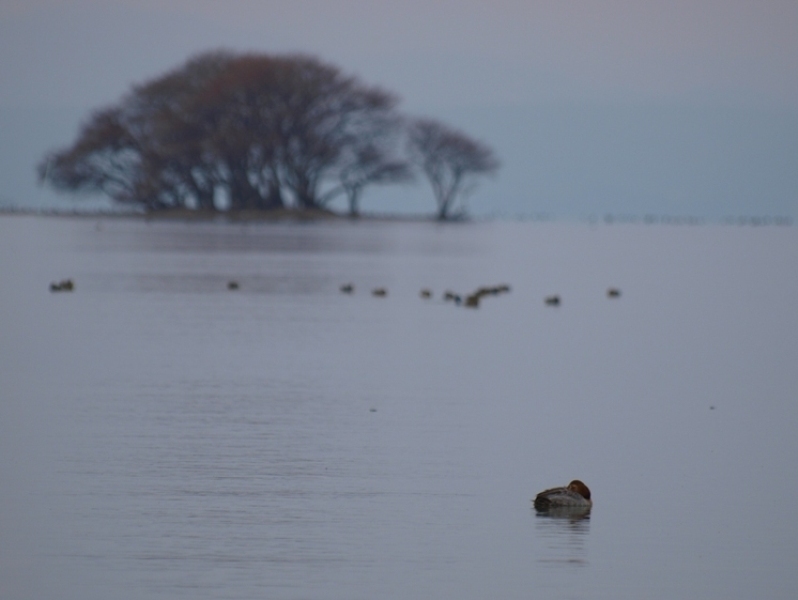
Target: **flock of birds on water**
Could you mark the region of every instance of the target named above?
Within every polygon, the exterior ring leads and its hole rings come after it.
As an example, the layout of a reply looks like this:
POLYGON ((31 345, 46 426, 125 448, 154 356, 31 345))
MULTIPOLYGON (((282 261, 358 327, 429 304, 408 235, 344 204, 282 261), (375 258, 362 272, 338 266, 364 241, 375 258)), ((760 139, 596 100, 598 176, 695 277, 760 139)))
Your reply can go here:
MULTIPOLYGON (((448 290, 443 293, 442 297, 444 301, 469 308, 478 308, 482 299, 489 296, 496 296, 510 292, 511 288, 506 283, 494 286, 481 286, 471 293, 466 295, 462 295, 448 290)), ((72 278, 50 283, 49 288, 51 292, 72 292, 75 288, 72 278)), ((556 294, 544 297, 544 303, 548 306, 559 306, 562 298, 556 294)), ((387 297, 389 291, 383 287, 376 287, 371 290, 371 294, 375 297, 387 297)), ((356 286, 352 283, 347 283, 340 286, 340 292, 346 294, 353 294, 356 286)), ((607 298, 617 298, 621 297, 621 291, 617 288, 611 287, 606 292, 607 298)), ((427 288, 423 288, 419 294, 421 298, 427 300, 433 298, 433 292, 427 288)), ((228 280, 227 289, 231 291, 240 290, 240 283, 235 280, 228 280)))
MULTIPOLYGON (((470 294, 462 295, 448 290, 443 293, 442 297, 444 301, 471 308, 478 308, 482 299, 489 296, 496 296, 510 292, 510 287, 507 283, 494 286, 483 286, 478 288, 470 294)), ((559 306, 562 298, 556 294, 544 297, 544 303, 549 306, 559 306)), ((387 289, 383 287, 372 288, 371 294, 376 297, 386 297, 388 293, 387 289)), ((354 284, 348 283, 340 286, 340 291, 345 294, 353 294, 355 290, 354 284)), ((618 298, 622 295, 618 288, 610 287, 606 293, 608 298, 618 298)), ((425 300, 433 298, 433 292, 427 288, 423 288, 420 292, 420 297, 425 300)))
MULTIPOLYGON (((472 308, 477 308, 481 299, 487 296, 496 296, 510 291, 510 286, 505 284, 494 286, 484 286, 479 288, 472 293, 465 296, 449 291, 444 292, 442 297, 444 301, 451 302, 457 305, 461 305, 472 308)), ((376 297, 386 297, 389 291, 383 287, 378 287, 371 290, 371 294, 376 297)), ((351 282, 340 286, 340 291, 345 294, 353 294, 355 290, 355 286, 351 282)), ((427 288, 423 288, 419 294, 421 298, 426 300, 433 298, 433 292, 427 288)))

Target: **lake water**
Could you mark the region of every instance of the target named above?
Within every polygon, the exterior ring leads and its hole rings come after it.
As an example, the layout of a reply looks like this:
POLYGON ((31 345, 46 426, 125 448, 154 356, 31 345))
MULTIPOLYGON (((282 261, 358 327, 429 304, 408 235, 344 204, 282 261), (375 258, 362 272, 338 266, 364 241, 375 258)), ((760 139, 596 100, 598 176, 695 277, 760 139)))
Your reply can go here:
POLYGON ((424 223, 204 224, 0 216, 0 597, 4 599, 268 599, 793 598, 798 587, 798 484, 798 229, 787 227, 676 226, 485 223, 440 226, 424 223), (529 502, 535 493, 578 477, 591 487, 595 506, 587 519, 538 517, 529 502), (485 299, 476 311, 442 301, 441 293, 506 283, 511 293, 485 299), (72 293, 50 293, 49 283, 69 277, 76 283, 72 293), (559 293, 560 307, 545 306, 543 299, 559 293), (389 290, 383 299, 369 294, 378 285, 389 290), (348 281, 356 286, 352 296, 338 291, 348 281), (621 298, 607 298, 610 285, 621 289, 621 298), (421 288, 433 289, 433 300, 419 298, 421 288))

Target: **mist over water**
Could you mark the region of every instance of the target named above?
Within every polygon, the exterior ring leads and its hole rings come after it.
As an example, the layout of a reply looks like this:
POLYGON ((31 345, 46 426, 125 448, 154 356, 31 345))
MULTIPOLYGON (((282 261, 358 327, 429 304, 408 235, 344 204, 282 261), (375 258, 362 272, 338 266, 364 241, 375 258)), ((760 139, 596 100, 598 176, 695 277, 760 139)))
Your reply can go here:
POLYGON ((0 598, 189 598, 791 598, 797 585, 798 522, 789 515, 798 487, 795 478, 798 372, 798 237, 793 227, 670 226, 485 223, 442 226, 427 223, 201 224, 0 216, 0 598), (595 505, 587 519, 538 516, 529 502, 537 492, 576 478, 590 485, 595 505), (511 293, 483 298, 477 311, 442 301, 444 290, 467 294, 481 285, 510 284, 511 293), (74 292, 49 293, 49 282, 73 278, 74 292), (552 293, 562 298, 558 308, 543 304, 552 293), (418 297, 421 288, 434 290, 431 301, 418 297), (371 296, 375 287, 386 287, 386 298, 371 296), (620 288, 620 298, 607 298, 608 287, 620 288), (338 289, 353 282, 353 295, 338 289))

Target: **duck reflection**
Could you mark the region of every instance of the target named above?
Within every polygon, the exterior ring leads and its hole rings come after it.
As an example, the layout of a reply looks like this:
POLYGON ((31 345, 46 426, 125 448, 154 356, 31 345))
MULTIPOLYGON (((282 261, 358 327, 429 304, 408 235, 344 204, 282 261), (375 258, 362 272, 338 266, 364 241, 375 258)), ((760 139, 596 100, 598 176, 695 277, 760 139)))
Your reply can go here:
POLYGON ((539 563, 555 566, 584 566, 588 565, 586 541, 589 532, 591 507, 562 506, 535 511, 535 527, 538 537, 542 542, 539 563))

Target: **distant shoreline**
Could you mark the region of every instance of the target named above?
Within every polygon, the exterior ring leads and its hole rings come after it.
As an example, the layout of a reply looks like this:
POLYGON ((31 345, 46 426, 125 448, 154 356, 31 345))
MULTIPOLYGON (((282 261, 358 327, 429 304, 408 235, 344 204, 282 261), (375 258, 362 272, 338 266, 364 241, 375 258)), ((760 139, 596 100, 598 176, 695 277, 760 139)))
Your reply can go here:
POLYGON ((503 215, 467 216, 440 221, 430 214, 361 213, 357 216, 321 209, 285 209, 262 211, 258 210, 229 212, 219 211, 205 211, 190 209, 170 209, 154 212, 145 212, 114 210, 91 210, 39 209, 0 206, 0 216, 35 216, 65 218, 95 218, 131 219, 153 222, 254 223, 369 222, 444 223, 475 223, 500 221, 542 223, 579 223, 591 225, 653 225, 688 226, 711 225, 765 227, 789 227, 794 225, 794 219, 789 216, 761 216, 743 215, 714 218, 678 215, 592 215, 580 218, 555 218, 549 215, 534 214, 526 215, 503 215))
MULTIPOLYGON (((187 209, 170 209, 153 212, 98 210, 33 209, 28 208, 0 207, 0 216, 35 216, 77 218, 99 218, 132 219, 148 221, 218 222, 223 223, 260 222, 311 222, 328 221, 332 222, 385 221, 410 222, 436 222, 435 216, 430 215, 364 213, 356 216, 320 209, 285 209, 262 211, 257 210, 228 212, 220 211, 206 211, 187 209)), ((446 222, 463 222, 471 219, 453 219, 446 222)))

